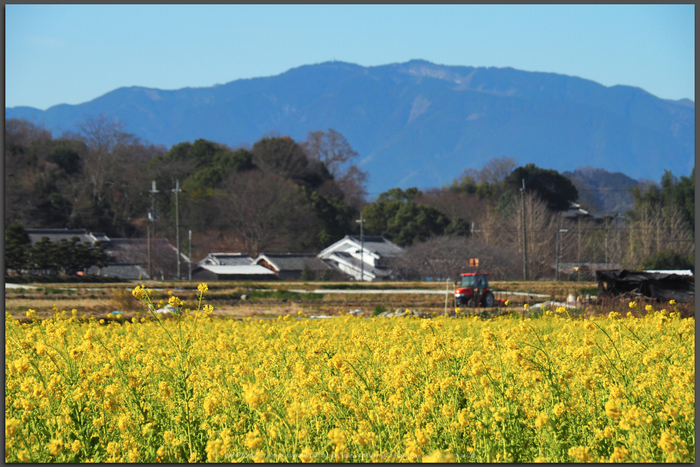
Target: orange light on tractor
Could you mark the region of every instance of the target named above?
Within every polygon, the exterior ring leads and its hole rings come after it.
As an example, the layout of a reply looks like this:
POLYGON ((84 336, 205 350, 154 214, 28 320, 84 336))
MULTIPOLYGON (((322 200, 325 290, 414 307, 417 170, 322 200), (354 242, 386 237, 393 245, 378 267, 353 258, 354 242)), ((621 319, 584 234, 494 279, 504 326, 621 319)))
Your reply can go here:
POLYGON ((477 258, 470 258, 469 263, 470 267, 478 267, 479 265, 479 259, 477 258))

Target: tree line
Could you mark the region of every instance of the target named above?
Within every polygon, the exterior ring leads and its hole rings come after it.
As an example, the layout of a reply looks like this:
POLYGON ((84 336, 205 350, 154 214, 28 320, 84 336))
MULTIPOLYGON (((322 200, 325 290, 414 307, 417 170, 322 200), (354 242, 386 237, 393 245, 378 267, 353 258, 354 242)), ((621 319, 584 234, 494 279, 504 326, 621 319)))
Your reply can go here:
POLYGON ((170 149, 141 142, 118 122, 103 116, 86 118, 76 133, 66 133, 55 139, 48 130, 24 120, 9 119, 6 123, 5 153, 6 183, 5 224, 37 228, 83 228, 110 236, 130 238, 150 235, 175 239, 176 198, 174 191, 179 182, 177 210, 181 232, 193 231, 193 252, 181 241, 180 250, 197 260, 212 251, 241 251, 254 256, 261 252, 316 252, 347 234, 359 234, 359 220, 362 215, 366 235, 381 235, 409 249, 415 264, 402 264, 403 271, 420 273, 437 265, 425 255, 441 244, 445 250, 465 250, 460 256, 465 262, 473 252, 481 251, 503 275, 521 276, 526 255, 530 279, 549 277, 558 252, 561 261, 618 263, 636 268, 658 256, 675 263, 688 262, 694 253, 694 176, 677 178, 667 171, 660 186, 648 182, 633 188, 634 208, 616 221, 580 218, 573 223, 558 214, 578 200, 578 193, 571 180, 555 171, 528 165, 518 166, 512 157, 492 158, 481 170, 467 169, 446 186, 426 190, 393 188, 368 203, 366 188, 367 175, 357 165, 358 155, 343 136, 333 129, 311 132, 300 142, 272 133, 249 146, 235 148, 203 139, 173 145, 170 149))
POLYGON ((56 274, 60 273, 66 275, 86 272, 91 266, 105 267, 110 259, 101 242, 80 242, 80 237, 74 236, 70 240, 62 239, 57 243, 51 242, 48 237, 43 237, 32 246, 29 236, 22 225, 15 221, 8 225, 5 231, 5 267, 19 272, 28 271, 36 271, 40 273, 56 274))

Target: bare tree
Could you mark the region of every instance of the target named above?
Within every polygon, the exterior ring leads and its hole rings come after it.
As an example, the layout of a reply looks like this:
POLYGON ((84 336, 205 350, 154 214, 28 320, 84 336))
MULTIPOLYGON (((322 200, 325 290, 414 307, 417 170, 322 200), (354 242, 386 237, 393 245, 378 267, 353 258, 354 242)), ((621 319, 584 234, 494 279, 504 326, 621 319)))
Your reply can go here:
POLYGON ((475 194, 443 188, 437 189, 428 189, 423 193, 415 198, 415 202, 419 204, 423 204, 434 208, 443 213, 447 218, 452 219, 458 217, 470 222, 481 222, 486 217, 488 210, 488 202, 475 194))
POLYGON ((27 147, 34 142, 39 141, 49 142, 52 138, 52 133, 41 125, 37 125, 24 119, 8 119, 5 124, 5 148, 11 148, 14 146, 22 146, 27 147))
POLYGON ((323 163, 345 195, 346 202, 356 208, 361 206, 367 193, 365 187, 367 175, 352 162, 358 158, 358 153, 354 151, 348 142, 342 134, 329 128, 327 132, 319 131, 309 132, 306 140, 301 145, 309 158, 323 163))
POLYGON ((470 178, 476 183, 497 184, 503 181, 517 166, 517 161, 512 157, 505 157, 493 158, 486 162, 483 167, 479 170, 472 168, 468 168, 463 170, 455 182, 458 186, 463 181, 470 178))
POLYGON ((664 220, 662 236, 663 240, 659 246, 659 250, 669 249, 677 252, 683 255, 694 255, 695 243, 693 239, 693 234, 687 223, 684 219, 683 214, 677 206, 664 208, 662 212, 664 220))
POLYGON ((555 241, 556 230, 555 215, 547 207, 546 203, 534 195, 527 194, 525 198, 527 243, 528 251, 528 273, 530 277, 539 279, 551 277, 552 267, 556 260, 555 241))
POLYGON ((339 177, 345 165, 352 160, 357 158, 358 154, 351 147, 343 135, 330 128, 327 132, 319 131, 309 132, 306 141, 302 143, 302 146, 310 158, 321 161, 326 167, 330 173, 335 178, 339 177))
POLYGON ((123 126, 118 120, 109 118, 102 114, 96 117, 87 117, 77 126, 81 131, 81 138, 87 145, 89 150, 84 161, 84 170, 94 199, 99 201, 104 195, 105 185, 117 166, 117 162, 121 163, 127 153, 126 148, 138 141, 132 134, 123 132, 123 126))
POLYGON ((221 218, 220 229, 232 232, 240 244, 244 245, 247 253, 254 255, 270 250, 285 251, 303 251, 315 243, 318 227, 317 218, 308 206, 301 190, 290 181, 273 174, 253 171, 241 174, 232 174, 224 185, 225 192, 215 200, 219 209, 221 218))
MULTIPOLYGON (((556 259, 555 237, 557 229, 554 214, 548 210, 546 204, 535 195, 528 192, 525 196, 525 233, 527 240, 528 278, 535 278, 551 277, 553 265, 556 259)), ((522 259, 523 253, 523 217, 522 204, 519 200, 513 202, 505 212, 498 212, 494 210, 489 210, 481 222, 476 226, 474 235, 489 245, 505 248, 517 253, 522 259)))
POLYGON ((418 279, 429 277, 436 279, 447 279, 456 280, 461 273, 481 271, 489 273, 492 280, 505 280, 517 278, 519 273, 518 267, 520 263, 516 253, 508 249, 487 244, 479 239, 460 236, 439 236, 409 247, 405 253, 395 261, 394 265, 398 268, 403 277, 418 279), (470 258, 479 258, 479 263, 478 269, 469 265, 470 258))
POLYGON ((494 184, 500 183, 502 181, 517 167, 517 161, 513 158, 503 156, 505 157, 494 158, 490 159, 482 168, 479 173, 479 181, 494 184))

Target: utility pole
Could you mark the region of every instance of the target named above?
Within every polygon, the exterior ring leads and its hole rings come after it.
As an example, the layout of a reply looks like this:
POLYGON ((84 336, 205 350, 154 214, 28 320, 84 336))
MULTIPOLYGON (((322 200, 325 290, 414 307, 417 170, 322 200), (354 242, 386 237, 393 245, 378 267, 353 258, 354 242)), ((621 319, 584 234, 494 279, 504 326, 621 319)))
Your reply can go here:
POLYGON ((581 230, 580 223, 581 218, 579 215, 577 218, 577 258, 578 264, 577 277, 577 281, 580 282, 581 280, 581 230))
POLYGON ((360 220, 356 220, 356 222, 360 223, 361 229, 361 273, 360 280, 364 282, 364 262, 363 258, 364 250, 364 244, 363 225, 364 223, 363 212, 361 209, 361 218, 360 220))
POLYGON ((523 280, 527 281, 528 274, 527 273, 527 250, 526 229, 526 225, 525 202, 524 198, 525 188, 525 182, 522 178, 521 200, 522 210, 522 223, 523 245, 523 280))
POLYGON ((188 266, 189 271, 188 276, 188 280, 191 281, 192 279, 192 267, 191 269, 192 263, 192 245, 191 247, 192 241, 192 232, 193 231, 189 230, 189 237, 188 250, 189 254, 188 257, 189 257, 188 266))
POLYGON ((180 252, 179 229, 179 210, 178 195, 182 190, 179 189, 179 180, 176 180, 176 188, 172 190, 175 194, 176 206, 176 232, 177 254, 177 280, 181 280, 181 263, 180 252))
MULTIPOLYGON (((149 279, 153 278, 152 277, 152 273, 151 252, 151 248, 150 227, 150 223, 147 223, 147 239, 148 265, 148 269, 149 279)), ((150 217, 150 212, 149 214, 149 219, 150 217)))
MULTIPOLYGON (((153 224, 152 235, 154 240, 155 238, 155 224, 156 220, 155 203, 155 194, 159 192, 156 189, 156 183, 153 179, 152 184, 152 188, 149 192, 151 193, 151 210, 149 213, 149 218, 153 224)), ((151 235, 148 233, 148 241, 149 263, 149 277, 153 278, 152 272, 151 249, 151 235)))
POLYGON ((562 247, 561 246, 561 241, 560 239, 561 233, 565 233, 568 232, 568 229, 560 228, 557 233, 557 241, 556 248, 557 252, 556 263, 556 280, 559 281, 560 260, 562 247))

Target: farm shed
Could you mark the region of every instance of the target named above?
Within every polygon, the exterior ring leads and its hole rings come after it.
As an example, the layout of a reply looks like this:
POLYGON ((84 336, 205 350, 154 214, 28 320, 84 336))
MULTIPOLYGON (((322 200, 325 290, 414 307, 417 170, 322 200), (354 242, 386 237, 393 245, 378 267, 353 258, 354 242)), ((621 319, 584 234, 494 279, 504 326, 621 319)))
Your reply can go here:
POLYGON ((671 273, 662 273, 626 270, 612 270, 596 271, 596 280, 598 284, 598 297, 628 294, 638 294, 646 297, 664 300, 674 299, 679 302, 685 302, 694 299, 694 276, 690 276, 671 273))
POLYGON ((255 259, 254 264, 262 266, 274 272, 279 279, 294 280, 301 279, 304 268, 313 273, 315 278, 330 276, 336 271, 331 266, 313 254, 286 253, 282 254, 276 253, 262 253, 255 259))
POLYGON ((192 279, 198 281, 246 280, 268 280, 277 278, 275 273, 267 268, 257 265, 200 265, 192 270, 192 279))

